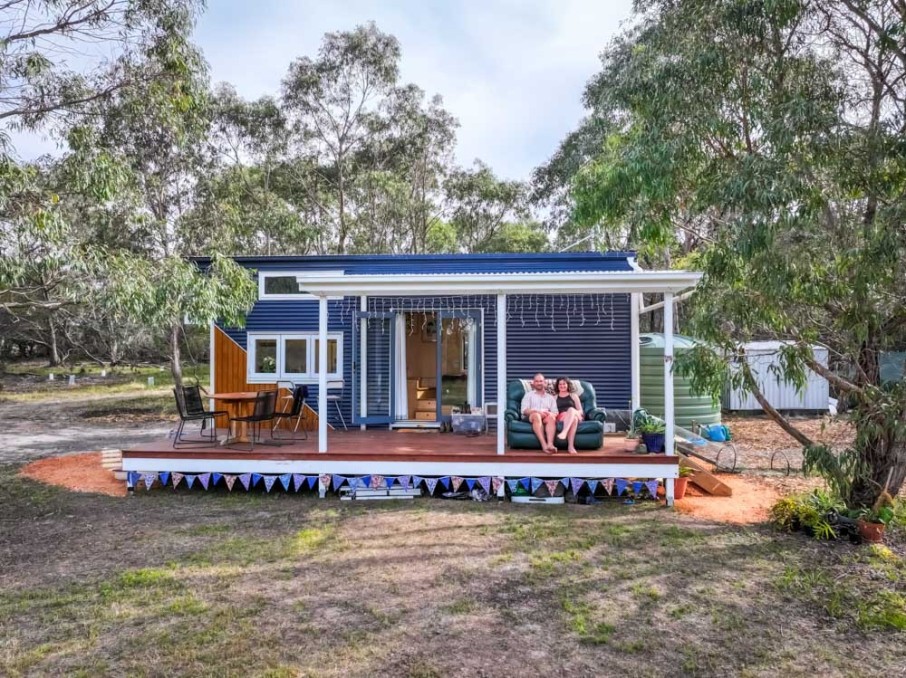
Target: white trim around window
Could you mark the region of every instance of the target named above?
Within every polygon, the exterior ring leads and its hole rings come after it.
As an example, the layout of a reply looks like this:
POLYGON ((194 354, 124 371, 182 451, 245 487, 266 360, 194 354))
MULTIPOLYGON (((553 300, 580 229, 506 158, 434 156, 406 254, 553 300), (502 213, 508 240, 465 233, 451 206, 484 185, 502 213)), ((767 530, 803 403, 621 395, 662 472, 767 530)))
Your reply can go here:
MULTIPOLYGON (((296 383, 314 382, 318 380, 316 347, 318 332, 305 333, 247 333, 247 383, 274 383, 278 380, 287 380, 296 383), (301 353, 298 344, 294 349, 294 365, 288 365, 287 342, 302 344, 301 353), (268 354, 264 361, 258 362, 259 344, 263 345, 268 354), (296 367, 303 367, 304 371, 289 371, 296 367), (273 367, 266 361, 269 357, 273 362, 273 367), (257 371, 263 366, 269 371, 257 371)), ((335 370, 328 373, 327 380, 341 380, 343 367, 343 332, 329 332, 327 344, 336 343, 335 370)))
MULTIPOLYGON (((316 296, 301 289, 297 292, 267 292, 267 280, 272 278, 295 279, 295 284, 301 287, 306 277, 328 275, 344 275, 344 270, 312 271, 264 271, 258 270, 259 300, 317 300, 316 296)), ((328 299, 342 299, 342 296, 332 296, 328 299)))

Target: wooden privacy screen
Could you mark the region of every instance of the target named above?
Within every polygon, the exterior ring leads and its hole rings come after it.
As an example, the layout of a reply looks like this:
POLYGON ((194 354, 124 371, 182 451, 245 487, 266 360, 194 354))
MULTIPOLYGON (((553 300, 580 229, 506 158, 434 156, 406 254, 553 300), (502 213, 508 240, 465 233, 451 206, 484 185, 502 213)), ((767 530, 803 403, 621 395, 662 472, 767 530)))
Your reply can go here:
MULTIPOLYGON (((247 352, 218 327, 214 326, 214 372, 212 386, 214 392, 225 393, 251 391, 272 390, 276 384, 250 384, 246 381, 247 363, 247 352)), ((318 414, 306 405, 303 414, 303 421, 300 427, 310 431, 316 431, 318 424, 318 414)), ((281 397, 289 393, 281 388, 278 410, 290 405, 281 397)), ((234 406, 218 404, 218 408, 223 407, 229 411, 231 416, 235 416, 234 406)), ((290 429, 295 425, 295 421, 283 421, 281 427, 290 429)), ((315 396, 315 391, 310 387, 309 400, 315 396)))

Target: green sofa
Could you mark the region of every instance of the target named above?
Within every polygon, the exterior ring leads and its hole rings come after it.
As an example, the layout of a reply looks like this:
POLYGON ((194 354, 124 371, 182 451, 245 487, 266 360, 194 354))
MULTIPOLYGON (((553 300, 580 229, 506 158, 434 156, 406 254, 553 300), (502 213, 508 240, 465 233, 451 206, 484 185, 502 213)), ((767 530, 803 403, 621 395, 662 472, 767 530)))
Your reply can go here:
MULTIPOLYGON (((540 444, 532 429, 531 423, 521 415, 521 403, 525 393, 525 383, 521 380, 510 381, 507 387, 507 408, 504 414, 507 434, 507 443, 510 448, 521 449, 541 449, 540 444)), ((594 388, 588 381, 574 380, 582 388, 579 396, 585 417, 578 427, 575 439, 575 449, 590 450, 599 449, 603 446, 604 426, 606 414, 603 409, 597 407, 594 388)), ((567 441, 555 439, 555 445, 564 451, 567 447, 567 441)), ((557 423, 558 432, 562 430, 562 423, 557 423)))

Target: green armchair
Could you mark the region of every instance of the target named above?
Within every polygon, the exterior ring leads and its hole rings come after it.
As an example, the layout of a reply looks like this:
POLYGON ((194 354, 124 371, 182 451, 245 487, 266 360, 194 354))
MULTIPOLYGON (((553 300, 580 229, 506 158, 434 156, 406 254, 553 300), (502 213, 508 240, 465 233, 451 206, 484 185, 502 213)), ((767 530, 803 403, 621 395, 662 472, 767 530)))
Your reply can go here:
MULTIPOLYGON (((507 443, 510 448, 523 449, 540 449, 540 444, 532 429, 531 424, 521 415, 521 403, 525 393, 525 386, 523 380, 510 381, 507 387, 507 408, 504 414, 507 434, 507 443)), ((603 446, 604 426, 607 412, 596 406, 596 398, 594 388, 589 382, 574 379, 574 384, 578 384, 581 389, 579 398, 586 418, 578 425, 574 444, 577 449, 590 450, 599 449, 603 446)), ((558 449, 566 450, 567 442, 555 439, 555 443, 558 449)), ((562 423, 558 422, 557 427, 558 433, 562 428, 562 423)))

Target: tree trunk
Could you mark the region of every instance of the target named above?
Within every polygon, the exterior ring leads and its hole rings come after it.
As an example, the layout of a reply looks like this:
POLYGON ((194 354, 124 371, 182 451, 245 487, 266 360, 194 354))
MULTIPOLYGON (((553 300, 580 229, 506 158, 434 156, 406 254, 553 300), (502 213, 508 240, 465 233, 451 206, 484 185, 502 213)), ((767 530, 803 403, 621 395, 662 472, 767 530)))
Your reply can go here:
POLYGON ((885 435, 874 437, 867 436, 868 440, 858 448, 859 456, 865 465, 865 472, 855 478, 847 504, 853 507, 870 507, 874 504, 881 492, 886 490, 892 497, 897 496, 906 478, 906 440, 897 438, 891 430, 885 435))
POLYGON ((48 319, 50 339, 49 352, 49 366, 54 367, 60 364, 60 360, 57 335, 54 323, 52 317, 48 319))
POLYGON ((181 366, 179 337, 180 335, 180 325, 176 323, 171 326, 170 335, 170 367, 174 382, 174 387, 179 388, 183 385, 181 366))

